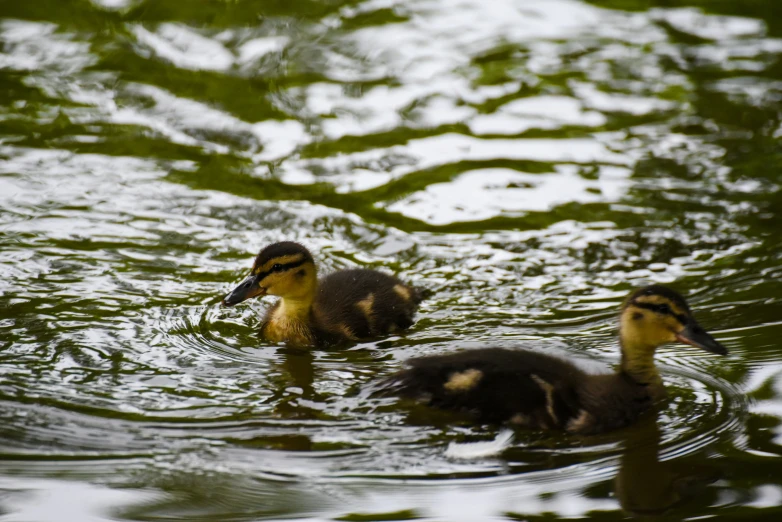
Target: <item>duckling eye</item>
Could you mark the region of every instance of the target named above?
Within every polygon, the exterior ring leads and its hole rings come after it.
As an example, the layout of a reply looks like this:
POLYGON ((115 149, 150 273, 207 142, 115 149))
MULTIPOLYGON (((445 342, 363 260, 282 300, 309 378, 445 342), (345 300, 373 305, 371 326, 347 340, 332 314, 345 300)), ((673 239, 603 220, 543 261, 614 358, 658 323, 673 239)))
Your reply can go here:
POLYGON ((659 313, 666 314, 672 314, 672 311, 670 307, 666 304, 660 304, 657 306, 657 310, 659 313))
POLYGON ((277 272, 281 271, 282 269, 282 265, 280 264, 274 264, 272 267, 272 271, 277 272))

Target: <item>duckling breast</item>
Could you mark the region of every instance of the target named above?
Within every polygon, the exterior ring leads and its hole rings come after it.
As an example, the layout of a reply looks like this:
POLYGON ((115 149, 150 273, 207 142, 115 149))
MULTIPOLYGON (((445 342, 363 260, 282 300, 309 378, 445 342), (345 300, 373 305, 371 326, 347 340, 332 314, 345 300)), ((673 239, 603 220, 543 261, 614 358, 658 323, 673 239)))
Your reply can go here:
POLYGON ((637 421, 639 417, 652 408, 655 403, 648 387, 628 380, 621 374, 607 374, 603 375, 591 376, 580 384, 578 392, 583 411, 568 426, 568 431, 587 434, 608 431, 625 427, 637 421))
POLYGON ((261 332, 264 338, 271 342, 284 342, 296 346, 309 346, 315 344, 315 338, 314 333, 307 321, 303 320, 296 316, 292 316, 286 313, 282 306, 282 302, 278 301, 273 307, 268 310, 261 328, 261 332))

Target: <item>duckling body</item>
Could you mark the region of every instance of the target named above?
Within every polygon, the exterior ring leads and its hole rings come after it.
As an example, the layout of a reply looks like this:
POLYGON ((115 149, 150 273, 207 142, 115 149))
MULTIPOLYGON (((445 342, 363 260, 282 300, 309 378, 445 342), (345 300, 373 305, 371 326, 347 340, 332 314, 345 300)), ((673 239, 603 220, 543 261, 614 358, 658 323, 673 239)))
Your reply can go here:
POLYGON ((629 297, 622 309, 620 333, 622 364, 616 373, 591 375, 565 359, 538 352, 490 348, 412 359, 406 369, 393 376, 385 382, 383 392, 417 400, 432 407, 469 413, 477 423, 510 423, 537 429, 554 429, 586 434, 608 431, 632 424, 658 400, 666 396, 665 388, 653 361, 654 352, 659 345, 676 340, 688 343, 714 353, 723 354, 728 352, 695 322, 683 298, 668 288, 651 285, 636 292, 629 297))
POLYGON ((486 348, 451 354, 419 358, 410 362, 410 368, 397 375, 392 385, 402 397, 424 401, 430 407, 470 413, 479 424, 497 424, 506 422, 537 429, 557 429, 585 433, 610 430, 632 423, 653 404, 653 396, 647 386, 642 385, 622 374, 590 375, 563 359, 537 352, 496 348, 486 348))
POLYGON ((372 270, 356 269, 338 271, 319 279, 312 256, 306 248, 296 243, 284 242, 271 245, 262 250, 256 258, 251 275, 222 301, 227 306, 232 306, 246 299, 263 295, 277 295, 282 298, 268 310, 263 320, 262 335, 271 342, 284 342, 299 346, 333 344, 382 336, 394 331, 408 328, 412 325, 415 312, 422 299, 421 293, 393 276, 372 270))

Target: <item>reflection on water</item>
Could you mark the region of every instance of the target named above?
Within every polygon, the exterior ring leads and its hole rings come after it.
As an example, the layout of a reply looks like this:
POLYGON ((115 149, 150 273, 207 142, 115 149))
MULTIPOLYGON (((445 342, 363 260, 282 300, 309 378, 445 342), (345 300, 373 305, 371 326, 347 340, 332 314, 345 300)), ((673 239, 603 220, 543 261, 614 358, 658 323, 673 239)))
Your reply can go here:
POLYGON ((782 498, 782 403, 780 186, 782 20, 770 2, 560 0, 496 1, 391 0, 187 3, 174 0, 42 0, 5 3, 0 11, 0 520, 259 520, 263 519, 360 520, 619 519, 629 516, 776 518, 782 498), (448 455, 449 445, 495 440, 499 430, 429 419, 367 396, 362 390, 413 356, 494 344, 556 350, 605 366, 617 361, 613 312, 632 286, 669 282, 688 296, 705 324, 732 352, 722 361, 678 346, 663 350, 659 359, 673 398, 653 422, 611 435, 583 439, 520 431, 503 453, 461 460, 448 455), (260 246, 281 239, 300 240, 312 250, 324 271, 359 266, 395 272, 407 281, 434 290, 410 333, 343 350, 300 352, 263 344, 256 331, 266 300, 227 311, 216 306, 260 246))
POLYGON ((659 427, 656 422, 650 422, 648 420, 633 428, 624 443, 625 448, 614 483, 616 496, 622 508, 627 512, 634 515, 658 515, 670 511, 697 495, 702 495, 707 485, 719 480, 720 476, 718 469, 710 469, 702 461, 691 456, 667 462, 660 462, 660 449, 661 435, 659 427))

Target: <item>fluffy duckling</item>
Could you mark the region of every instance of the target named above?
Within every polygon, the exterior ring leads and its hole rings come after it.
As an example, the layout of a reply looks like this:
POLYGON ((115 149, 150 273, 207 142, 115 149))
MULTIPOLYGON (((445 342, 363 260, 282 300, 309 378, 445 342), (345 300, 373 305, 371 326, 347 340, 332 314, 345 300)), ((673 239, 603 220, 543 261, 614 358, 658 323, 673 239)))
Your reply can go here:
POLYGON ((472 415, 479 423, 496 423, 507 422, 538 429, 556 429, 585 434, 613 430, 632 423, 656 401, 665 397, 665 387, 653 360, 656 348, 666 343, 679 341, 723 356, 728 351, 696 322, 684 298, 665 286, 653 285, 634 291, 622 306, 620 318, 621 366, 615 373, 594 375, 586 373, 567 360, 537 352, 491 348, 414 359, 409 362, 409 368, 384 381, 382 392, 418 400, 433 407, 464 412, 472 415))
POLYGON ((421 292, 390 275, 372 270, 360 269, 341 270, 319 279, 312 255, 304 246, 294 242, 280 242, 264 247, 256 257, 250 276, 222 300, 223 305, 229 307, 258 296, 273 295, 281 298, 266 312, 261 332, 270 342, 285 342, 297 346, 332 344, 380 336, 412 325, 414 313, 422 299, 421 292))

